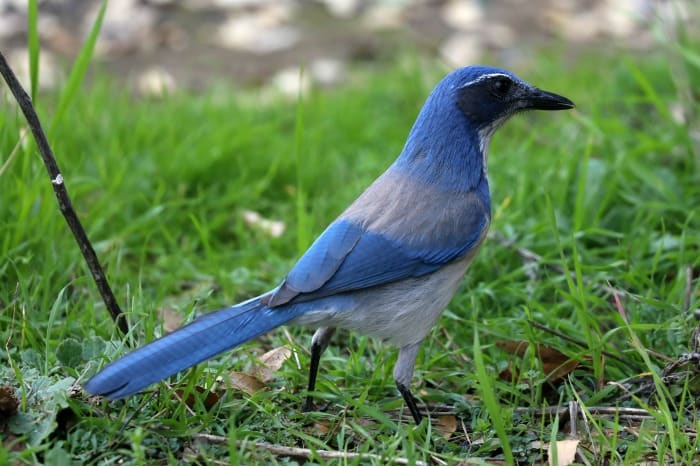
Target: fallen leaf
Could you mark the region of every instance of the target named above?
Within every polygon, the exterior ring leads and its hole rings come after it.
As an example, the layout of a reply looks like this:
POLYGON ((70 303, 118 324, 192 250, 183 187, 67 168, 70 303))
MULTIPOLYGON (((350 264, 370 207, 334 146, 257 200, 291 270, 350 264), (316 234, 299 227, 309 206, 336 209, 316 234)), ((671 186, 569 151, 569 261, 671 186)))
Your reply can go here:
POLYGON ((556 451, 557 461, 554 463, 552 444, 550 442, 548 449, 548 464, 551 466, 568 466, 574 463, 578 444, 580 441, 576 439, 565 439, 567 440, 556 441, 556 451))
POLYGON ((503 341, 499 341, 495 344, 497 346, 505 351, 510 354, 521 357, 524 355, 529 347, 529 342, 521 340, 505 340, 503 341))
POLYGON ((15 396, 13 387, 6 385, 2 385, 4 386, 0 386, 0 416, 6 419, 16 414, 18 410, 20 404, 19 399, 15 396))
POLYGON ((160 67, 152 67, 141 74, 137 80, 137 86, 140 93, 145 96, 150 97, 164 97, 174 92, 177 88, 175 77, 165 69, 160 67))
POLYGON ((517 368, 512 368, 512 369, 516 371, 515 375, 511 369, 511 365, 513 364, 509 364, 509 366, 502 370, 499 374, 499 378, 504 381, 509 382, 513 382, 518 380, 517 372, 517 368))
POLYGON ((321 433, 321 434, 325 434, 329 432, 330 428, 330 422, 327 420, 320 420, 313 423, 313 429, 321 433))
POLYGON ((265 388, 265 384, 257 377, 243 372, 231 372, 229 375, 229 379, 233 387, 242 391, 251 396, 257 392, 265 388))
POLYGON ((159 316, 163 323, 164 330, 169 333, 175 330, 181 326, 182 316, 175 311, 171 308, 167 307, 162 308, 158 309, 159 316))
MULTIPOLYGON (((579 365, 579 361, 573 360, 563 353, 558 350, 548 346, 536 343, 535 347, 536 355, 542 365, 542 369, 547 378, 550 382, 554 382, 564 377, 574 370, 579 365)), ((529 347, 530 343, 526 341, 501 341, 496 343, 498 347, 511 354, 522 358, 526 353, 529 347)), ((513 374, 517 374, 517 370, 511 367, 510 370, 505 370, 500 373, 503 380, 513 380, 513 374)))
POLYGON ((457 429, 457 420, 456 416, 452 415, 445 415, 437 417, 436 427, 442 437, 448 440, 457 429))
POLYGON ((287 346, 282 346, 271 350, 262 355, 257 359, 264 365, 257 370, 257 377, 263 382, 269 382, 277 371, 281 368, 285 361, 291 356, 292 352, 291 348, 287 346))
MULTIPOLYGON (((206 397, 203 402, 205 409, 210 410, 219 400, 219 396, 215 393, 204 388, 200 386, 195 386, 195 390, 200 393, 207 393, 206 397)), ((195 399, 194 395, 190 393, 187 398, 183 398, 185 393, 183 389, 179 389, 175 391, 173 396, 179 400, 183 400, 188 407, 192 408, 195 403, 195 399)))

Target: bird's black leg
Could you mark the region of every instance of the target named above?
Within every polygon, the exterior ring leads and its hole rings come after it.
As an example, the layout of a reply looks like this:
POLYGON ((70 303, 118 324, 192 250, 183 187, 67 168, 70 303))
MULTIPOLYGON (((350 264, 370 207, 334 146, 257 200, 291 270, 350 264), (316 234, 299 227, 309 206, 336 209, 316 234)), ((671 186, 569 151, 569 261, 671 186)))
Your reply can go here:
POLYGON ((408 408, 411 413, 413 418, 417 425, 422 421, 422 416, 419 410, 415 399, 411 393, 409 387, 411 379, 413 375, 415 361, 421 342, 419 342, 400 348, 396 364, 394 368, 394 378, 398 389, 403 397, 408 408))
POLYGON ((422 420, 422 416, 419 411, 416 401, 411 392, 408 386, 402 384, 397 382, 397 387, 411 413, 416 424, 419 425, 422 420))
POLYGON ((311 394, 315 389, 316 380, 321 356, 327 347, 331 337, 335 332, 335 328, 331 327, 320 327, 315 333, 312 338, 310 366, 307 397, 302 411, 313 411, 315 408, 311 394))

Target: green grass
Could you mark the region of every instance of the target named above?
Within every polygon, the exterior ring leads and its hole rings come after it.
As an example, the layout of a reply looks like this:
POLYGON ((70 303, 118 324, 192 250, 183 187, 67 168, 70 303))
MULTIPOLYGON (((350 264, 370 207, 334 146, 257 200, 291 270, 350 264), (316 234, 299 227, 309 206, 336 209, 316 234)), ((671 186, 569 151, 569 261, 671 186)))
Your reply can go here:
MULTIPOLYGON (((0 178, 0 340, 0 385, 13 386, 21 408, 2 428, 0 463, 173 464, 184 458, 204 464, 295 463, 292 459, 252 446, 256 443, 373 454, 430 462, 432 457, 451 463, 468 458, 500 459, 509 454, 524 464, 545 459, 547 442, 564 438, 571 428, 517 409, 579 402, 587 420, 577 422, 582 452, 589 463, 635 464, 649 458, 691 465, 697 458, 695 399, 698 385, 692 377, 672 383, 659 377, 666 360, 687 351, 699 297, 700 255, 700 166, 690 128, 699 122, 676 123, 671 109, 684 107, 666 53, 639 56, 583 55, 567 66, 557 53, 514 71, 540 87, 567 95, 579 105, 574 112, 526 114, 511 121, 495 136, 490 153, 490 178, 494 202, 492 232, 542 256, 539 263, 526 262, 516 250, 491 237, 475 260, 461 289, 421 350, 412 387, 424 403, 452 405, 461 422, 449 437, 435 425, 413 426, 395 389, 391 373, 396 351, 372 339, 340 332, 324 356, 318 385, 320 412, 302 413, 311 330, 278 330, 172 379, 189 394, 195 387, 220 387, 218 403, 208 409, 199 393, 190 407, 175 400, 166 384, 155 385, 153 392, 116 403, 99 402, 67 389, 74 381, 82 382, 125 349, 58 210, 44 169, 32 143, 25 146, 0 178), (251 372, 257 355, 286 344, 296 350, 264 389, 249 395, 215 380, 233 371, 251 372), (497 348, 496 342, 517 339, 543 343, 581 362, 565 379, 549 384, 534 350, 517 359, 497 348), (645 408, 652 416, 644 421, 594 414, 597 406, 645 408), (497 376, 512 361, 519 368, 520 381, 505 381, 497 376), (585 343, 583 347, 530 324, 530 320, 585 343), (199 433, 221 436, 225 444, 196 440, 199 433), (605 287, 623 290, 619 307, 605 287), (606 382, 629 383, 630 396, 606 382)), ((173 309, 184 318, 256 295, 276 285, 306 245, 396 157, 426 94, 445 71, 434 63, 403 58, 382 67, 353 69, 345 86, 311 93, 296 102, 224 83, 196 96, 182 91, 163 99, 140 99, 98 72, 89 87, 73 87, 68 106, 60 95, 41 96, 38 113, 53 124, 51 142, 73 200, 138 340, 146 343, 162 333, 158 309, 173 309), (287 223, 286 233, 277 239, 245 224, 241 214, 246 208, 287 223)), ((4 162, 15 145, 24 122, 9 100, 0 114, 0 158, 4 162)), ((349 464, 383 463, 377 460, 346 459, 349 464)), ((689 77, 700 74, 688 58, 689 77)), ((313 463, 337 463, 314 456, 313 463)))

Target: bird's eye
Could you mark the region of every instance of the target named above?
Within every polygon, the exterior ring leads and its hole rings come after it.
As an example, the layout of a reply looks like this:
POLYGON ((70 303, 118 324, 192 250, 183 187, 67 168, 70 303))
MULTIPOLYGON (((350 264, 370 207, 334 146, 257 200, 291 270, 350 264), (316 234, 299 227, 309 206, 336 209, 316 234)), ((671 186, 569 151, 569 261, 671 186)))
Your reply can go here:
POLYGON ((503 97, 507 95, 512 85, 512 81, 506 77, 499 77, 492 80, 491 90, 494 95, 498 97, 503 97))

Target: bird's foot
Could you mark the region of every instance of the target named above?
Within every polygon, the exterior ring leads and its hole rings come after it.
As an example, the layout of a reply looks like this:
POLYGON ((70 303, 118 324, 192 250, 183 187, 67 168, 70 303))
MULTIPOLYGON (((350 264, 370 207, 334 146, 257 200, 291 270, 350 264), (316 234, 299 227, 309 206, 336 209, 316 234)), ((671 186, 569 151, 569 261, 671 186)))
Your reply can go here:
POLYGON ((316 407, 314 402, 311 396, 307 396, 307 397, 302 408, 303 413, 304 412, 308 412, 315 411, 316 407))

